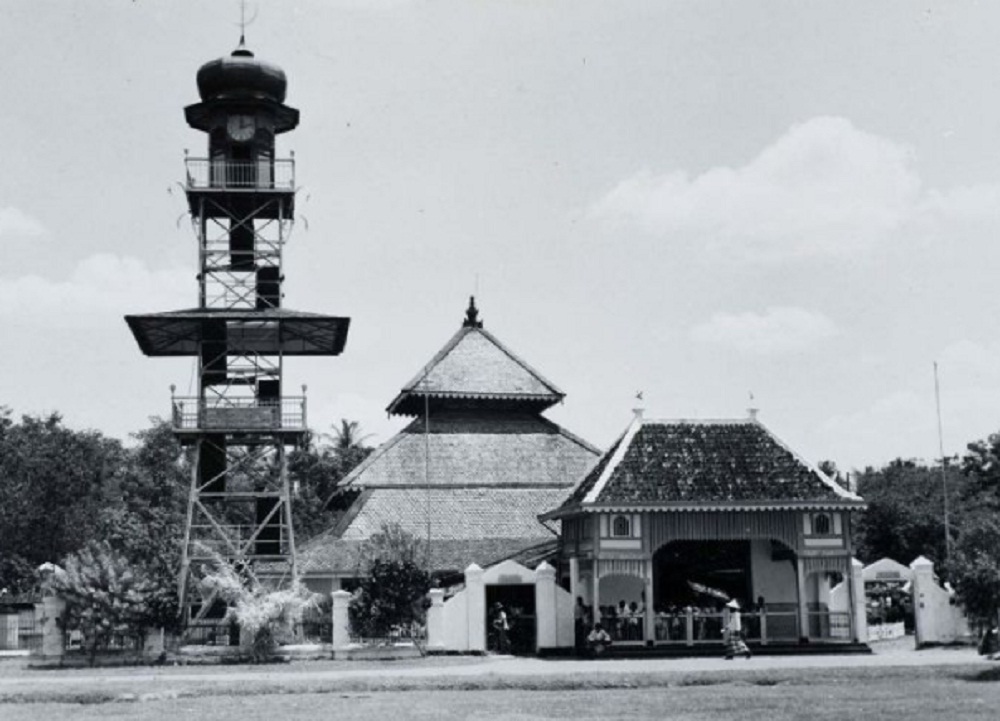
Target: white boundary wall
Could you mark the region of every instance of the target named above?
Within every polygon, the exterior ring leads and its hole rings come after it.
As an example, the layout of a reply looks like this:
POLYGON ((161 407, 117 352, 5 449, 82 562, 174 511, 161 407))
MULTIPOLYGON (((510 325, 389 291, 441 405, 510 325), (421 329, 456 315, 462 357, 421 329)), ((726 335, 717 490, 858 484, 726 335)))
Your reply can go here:
POLYGON ((969 625, 963 610, 957 602, 954 591, 940 587, 934 574, 934 563, 922 556, 914 560, 909 566, 913 573, 912 588, 915 623, 916 646, 921 646, 937 644, 946 644, 965 641, 971 638, 969 625))
POLYGON ((474 564, 465 570, 465 588, 443 603, 443 592, 431 591, 431 606, 428 612, 428 648, 435 651, 474 653, 486 652, 486 585, 529 584, 535 587, 536 651, 574 647, 574 602, 571 594, 555 583, 555 569, 544 561, 533 571, 513 561, 505 561, 485 570, 474 564))

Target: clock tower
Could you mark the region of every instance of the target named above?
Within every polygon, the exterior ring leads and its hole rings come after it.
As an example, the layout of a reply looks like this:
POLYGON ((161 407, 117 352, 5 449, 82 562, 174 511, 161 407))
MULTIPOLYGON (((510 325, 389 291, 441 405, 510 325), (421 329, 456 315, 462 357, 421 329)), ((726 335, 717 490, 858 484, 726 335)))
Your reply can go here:
POLYGON ((284 307, 282 256, 295 219, 295 157, 276 154, 276 137, 297 127, 300 112, 284 104, 288 80, 281 68, 254 57, 242 39, 232 54, 204 64, 196 74, 200 101, 185 108, 187 124, 208 136, 205 157, 185 157, 187 204, 199 250, 198 305, 192 309, 125 317, 142 351, 149 356, 192 356, 198 369, 192 395, 172 394, 172 427, 180 442, 193 450, 193 465, 178 591, 190 642, 216 633, 226 606, 211 594, 203 596, 196 581, 204 568, 221 559, 241 572, 251 571, 290 581, 297 576, 291 488, 286 461, 287 450, 303 441, 307 435, 305 385, 300 394, 287 394, 283 382, 285 359, 296 356, 338 355, 345 345, 350 318, 294 311, 284 307))

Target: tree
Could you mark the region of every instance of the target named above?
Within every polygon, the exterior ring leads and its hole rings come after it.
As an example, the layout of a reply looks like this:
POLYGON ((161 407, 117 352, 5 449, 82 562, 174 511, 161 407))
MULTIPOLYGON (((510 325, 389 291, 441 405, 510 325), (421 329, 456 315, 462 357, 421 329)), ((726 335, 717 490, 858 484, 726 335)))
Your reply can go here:
POLYGON ((176 628, 179 618, 176 593, 176 585, 184 534, 186 503, 190 478, 190 459, 173 434, 170 424, 160 419, 154 419, 151 427, 132 435, 139 443, 128 451, 123 472, 117 477, 112 492, 115 500, 100 512, 96 531, 119 553, 154 582, 160 590, 154 603, 154 625, 171 630, 176 628))
MULTIPOLYGON (((868 564, 885 556, 907 564, 920 555, 941 561, 945 558, 943 491, 940 466, 928 466, 912 460, 896 459, 880 469, 869 468, 859 475, 857 490, 869 506, 858 518, 855 543, 859 557, 868 564)), ((968 481, 954 469, 948 468, 947 472, 952 539, 956 536, 960 520, 967 513, 966 492, 968 481)))
POLYGON ((425 610, 423 600, 430 586, 430 575, 417 563, 424 551, 422 544, 395 524, 386 524, 367 543, 362 556, 362 566, 359 570, 362 580, 350 603, 349 612, 352 627, 356 633, 368 638, 382 638, 388 636, 393 627, 422 622, 425 610))
POLYGON ((27 590, 34 585, 33 570, 45 562, 54 562, 79 549, 90 539, 97 537, 96 520, 103 509, 115 503, 113 488, 124 467, 125 452, 120 443, 95 431, 75 431, 65 427, 58 413, 45 416, 22 416, 19 422, 13 421, 9 410, 0 408, 0 545, 5 560, 0 566, 0 587, 27 590))
POLYGON ((371 434, 362 434, 359 422, 341 419, 340 426, 334 429, 332 453, 336 459, 341 471, 342 477, 346 475, 365 459, 372 449, 364 444, 371 434))
POLYGON ((336 521, 336 514, 327 510, 326 503, 334 492, 338 483, 369 455, 373 449, 363 444, 367 436, 361 434, 358 422, 342 419, 339 427, 335 428, 333 436, 309 434, 303 447, 294 451, 289 457, 289 473, 297 489, 297 495, 292 505, 294 526, 297 538, 305 539, 313 536, 324 530, 336 521))
POLYGON ((1000 606, 1000 523, 994 518, 980 520, 964 530, 955 549, 951 564, 950 575, 954 583, 959 599, 970 618, 981 625, 987 625, 999 620, 1000 606))
POLYGON ((83 634, 92 664, 98 650, 107 648, 115 635, 125 636, 139 643, 143 641, 147 629, 155 623, 156 607, 162 604, 164 589, 106 543, 92 541, 78 552, 70 554, 63 560, 62 571, 55 574, 52 581, 53 590, 67 602, 62 624, 66 630, 78 630, 83 634))
POLYGON ((1000 501, 1000 433, 995 433, 982 440, 972 442, 967 445, 967 452, 962 461, 962 470, 976 485, 979 490, 988 492, 983 500, 987 500, 995 509, 1000 501))
POLYGON ((229 606, 224 620, 237 622, 241 630, 241 644, 255 662, 262 662, 272 658, 280 637, 291 637, 295 622, 299 622, 306 610, 318 607, 320 599, 297 580, 290 587, 282 589, 269 588, 263 585, 249 566, 235 567, 214 553, 214 558, 211 569, 204 575, 199 584, 203 595, 207 598, 215 597, 229 606))

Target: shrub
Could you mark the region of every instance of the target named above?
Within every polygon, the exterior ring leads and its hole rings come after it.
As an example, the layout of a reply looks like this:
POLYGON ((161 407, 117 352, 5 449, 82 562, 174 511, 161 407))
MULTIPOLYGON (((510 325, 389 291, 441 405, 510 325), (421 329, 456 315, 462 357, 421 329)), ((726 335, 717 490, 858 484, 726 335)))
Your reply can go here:
POLYGON ((395 525, 384 525, 380 533, 371 538, 363 555, 363 567, 358 570, 363 579, 350 602, 349 611, 351 624, 355 633, 365 637, 378 638, 388 636, 394 627, 422 622, 424 617, 424 597, 430 585, 430 578, 426 570, 418 565, 421 547, 418 541, 395 525))

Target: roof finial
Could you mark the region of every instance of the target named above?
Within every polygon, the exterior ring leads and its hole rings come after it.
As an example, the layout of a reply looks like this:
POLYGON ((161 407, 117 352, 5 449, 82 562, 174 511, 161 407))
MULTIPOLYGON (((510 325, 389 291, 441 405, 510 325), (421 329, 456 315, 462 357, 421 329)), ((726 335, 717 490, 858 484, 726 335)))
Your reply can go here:
POLYGON ((252 56, 252 53, 246 48, 245 39, 245 32, 246 26, 252 23, 256 18, 256 14, 248 20, 246 17, 246 0, 240 0, 240 19, 239 23, 240 29, 240 38, 238 46, 232 55, 247 55, 252 56))
POLYGON ((643 396, 644 394, 642 390, 638 390, 635 395, 636 407, 632 408, 635 419, 640 421, 643 419, 645 410, 643 400, 643 396))
POLYGON ((748 416, 751 421, 757 421, 757 416, 759 409, 754 402, 754 395, 752 391, 749 391, 749 397, 750 405, 747 410, 748 416))
POLYGON ((470 296, 469 306, 466 311, 466 316, 461 326, 471 328, 483 328, 483 322, 478 319, 479 312, 475 304, 475 296, 470 296))

